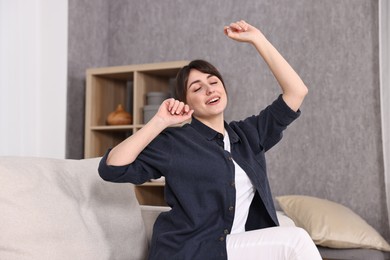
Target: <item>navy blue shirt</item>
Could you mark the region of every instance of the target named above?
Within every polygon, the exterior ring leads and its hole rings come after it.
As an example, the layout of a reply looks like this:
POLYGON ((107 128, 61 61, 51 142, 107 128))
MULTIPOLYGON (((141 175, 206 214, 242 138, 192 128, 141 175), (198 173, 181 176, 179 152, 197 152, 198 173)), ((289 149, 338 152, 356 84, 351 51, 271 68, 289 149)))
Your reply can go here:
POLYGON ((265 152, 277 143, 282 137, 283 130, 295 119, 300 115, 300 111, 296 112, 290 109, 280 95, 275 101, 256 116, 249 117, 242 121, 235 121, 224 125, 229 134, 231 145, 231 153, 225 150, 223 144, 223 135, 210 128, 193 117, 191 123, 177 128, 167 128, 146 147, 133 163, 123 166, 107 166, 106 161, 109 150, 102 159, 99 166, 99 174, 105 180, 113 182, 130 182, 136 184, 141 184, 149 180, 165 176, 165 198, 167 203, 172 209, 168 212, 161 213, 157 219, 154 226, 149 259, 202 259, 227 259, 226 244, 226 237, 230 232, 233 223, 235 208, 235 176, 233 158, 247 174, 256 190, 254 198, 251 204, 247 221, 245 227, 247 231, 266 227, 277 226, 278 222, 266 171, 265 152))

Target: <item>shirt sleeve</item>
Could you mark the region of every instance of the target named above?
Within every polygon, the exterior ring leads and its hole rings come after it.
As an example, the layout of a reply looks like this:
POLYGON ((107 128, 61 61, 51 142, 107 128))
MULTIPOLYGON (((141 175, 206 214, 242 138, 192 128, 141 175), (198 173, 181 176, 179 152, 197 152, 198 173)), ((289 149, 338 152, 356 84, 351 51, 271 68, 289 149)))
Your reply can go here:
POLYGON ((169 150, 170 148, 169 142, 164 134, 161 134, 153 140, 140 154, 133 163, 121 166, 117 166, 107 165, 107 157, 111 149, 108 150, 99 163, 98 171, 101 178, 107 181, 123 183, 124 182, 129 182, 135 184, 141 184, 151 179, 156 179, 163 176, 170 162, 169 150))
POLYGON ((266 151, 273 147, 277 143, 281 140, 283 133, 287 126, 300 116, 301 112, 299 110, 296 112, 291 109, 285 102, 282 97, 282 95, 278 95, 280 96, 270 105, 260 112, 260 114, 256 116, 252 116, 240 122, 239 123, 240 128, 244 131, 250 143, 266 151))

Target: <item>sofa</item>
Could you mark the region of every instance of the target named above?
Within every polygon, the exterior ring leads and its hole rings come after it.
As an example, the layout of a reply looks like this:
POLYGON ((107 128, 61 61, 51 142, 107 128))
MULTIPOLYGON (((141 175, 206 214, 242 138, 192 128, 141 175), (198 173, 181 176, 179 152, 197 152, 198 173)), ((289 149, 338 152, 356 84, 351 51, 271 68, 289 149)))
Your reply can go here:
MULTIPOLYGON (((163 207, 139 205, 134 192, 134 186, 130 184, 121 184, 105 182, 98 176, 97 169, 100 158, 76 160, 29 157, 12 157, 2 156, 0 162, 0 259, 4 260, 35 259, 48 259, 52 260, 61 259, 81 259, 85 260, 128 259, 147 259, 150 238, 154 221, 160 212, 170 208, 163 207)), ((389 254, 379 250, 367 249, 332 249, 325 247, 319 247, 324 259, 389 259, 389 254)), ((296 223, 282 211, 277 211, 281 225, 295 225, 296 223)))

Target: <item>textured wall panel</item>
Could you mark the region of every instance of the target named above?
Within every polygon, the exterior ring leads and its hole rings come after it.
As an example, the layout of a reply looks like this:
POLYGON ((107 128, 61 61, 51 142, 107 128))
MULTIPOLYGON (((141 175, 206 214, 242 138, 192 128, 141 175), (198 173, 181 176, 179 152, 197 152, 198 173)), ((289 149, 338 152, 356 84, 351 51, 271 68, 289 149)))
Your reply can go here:
POLYGON ((217 0, 204 4, 191 0, 173 1, 131 0, 103 1, 80 1, 70 0, 69 54, 68 127, 67 155, 71 158, 82 158, 84 126, 83 122, 85 71, 88 67, 134 64, 178 60, 206 59, 219 67, 226 81, 230 102, 226 115, 226 120, 234 120, 256 113, 274 99, 280 92, 278 85, 264 63, 250 45, 230 41, 223 35, 223 26, 238 19, 244 19, 261 29, 268 38, 299 73, 309 88, 309 94, 302 108, 302 115, 287 131, 282 142, 268 153, 268 165, 271 185, 275 195, 292 194, 303 194, 317 196, 339 202, 351 208, 364 218, 388 239, 390 239, 386 210, 380 128, 378 41, 378 2, 373 0, 295 0, 229 1, 217 0))
POLYGON ((85 73, 87 68, 94 67, 101 67, 107 65, 108 47, 110 43, 108 36, 108 31, 109 12, 108 1, 104 0, 96 0, 92 1, 86 0, 79 1, 69 0, 68 51, 68 80, 67 103, 67 125, 66 158, 82 158, 84 155, 84 123, 85 101, 85 73))

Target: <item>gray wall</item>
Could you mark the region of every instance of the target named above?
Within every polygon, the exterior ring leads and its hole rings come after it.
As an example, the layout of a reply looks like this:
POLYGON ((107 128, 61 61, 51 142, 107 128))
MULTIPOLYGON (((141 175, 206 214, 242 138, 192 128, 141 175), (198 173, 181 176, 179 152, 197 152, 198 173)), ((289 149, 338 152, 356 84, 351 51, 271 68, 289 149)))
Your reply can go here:
POLYGON ((268 38, 299 73, 309 88, 309 94, 302 108, 302 116, 287 131, 282 142, 268 153, 269 176, 274 195, 291 194, 313 195, 339 202, 351 208, 389 240, 390 234, 388 226, 384 182, 380 124, 378 38, 378 2, 374 0, 263 0, 237 1, 215 0, 206 4, 191 0, 174 1, 128 0, 107 1, 103 0, 69 0, 69 51, 67 153, 67 158, 83 158, 85 70, 89 67, 111 66, 203 58, 213 63, 221 70, 226 82, 230 99, 229 107, 226 112, 226 120, 234 120, 256 113, 274 99, 281 92, 271 73, 252 47, 229 40, 223 35, 223 26, 239 19, 244 19, 261 29, 268 38))

